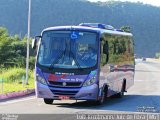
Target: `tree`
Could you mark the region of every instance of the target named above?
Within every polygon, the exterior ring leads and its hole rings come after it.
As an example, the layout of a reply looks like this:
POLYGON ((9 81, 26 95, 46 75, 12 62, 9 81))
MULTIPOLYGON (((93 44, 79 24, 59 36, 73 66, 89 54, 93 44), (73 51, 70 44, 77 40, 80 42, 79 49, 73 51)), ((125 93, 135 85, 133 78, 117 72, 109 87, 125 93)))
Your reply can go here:
MULTIPOLYGON (((0 67, 10 67, 14 66, 23 67, 25 68, 26 58, 26 43, 27 39, 25 36, 22 40, 18 35, 11 36, 10 37, 6 28, 0 28, 0 67)), ((35 54, 31 48, 31 41, 30 44, 30 51, 31 55, 30 60, 30 68, 32 69, 34 68, 34 64, 35 60, 34 58, 35 54)))
POLYGON ((158 52, 157 51, 156 56, 157 59, 160 58, 160 52, 158 52))
POLYGON ((10 56, 12 52, 11 49, 11 44, 10 46, 11 41, 9 37, 7 29, 5 28, 0 27, 0 66, 2 66, 6 63, 9 62, 8 56, 10 56))
POLYGON ((119 28, 125 32, 131 33, 131 27, 129 26, 121 26, 123 27, 119 28))

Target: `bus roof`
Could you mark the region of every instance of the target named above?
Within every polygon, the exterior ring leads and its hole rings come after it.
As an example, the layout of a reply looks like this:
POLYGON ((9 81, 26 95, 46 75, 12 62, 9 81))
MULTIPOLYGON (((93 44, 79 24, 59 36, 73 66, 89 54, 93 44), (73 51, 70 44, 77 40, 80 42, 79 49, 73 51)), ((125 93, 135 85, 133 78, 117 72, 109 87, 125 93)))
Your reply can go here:
POLYGON ((112 30, 98 28, 85 26, 56 26, 54 27, 50 27, 43 30, 42 32, 46 31, 55 30, 78 30, 92 32, 96 32, 101 34, 104 33, 114 35, 130 36, 134 36, 130 33, 129 33, 114 29, 112 30))

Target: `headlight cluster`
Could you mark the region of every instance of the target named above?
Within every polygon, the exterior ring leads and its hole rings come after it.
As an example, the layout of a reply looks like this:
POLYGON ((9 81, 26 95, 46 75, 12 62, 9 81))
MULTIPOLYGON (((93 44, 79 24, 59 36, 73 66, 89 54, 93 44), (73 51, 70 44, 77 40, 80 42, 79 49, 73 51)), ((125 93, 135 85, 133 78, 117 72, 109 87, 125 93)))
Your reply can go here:
POLYGON ((85 81, 83 85, 84 86, 89 86, 95 83, 96 79, 96 77, 94 77, 90 79, 85 81))
POLYGON ((41 83, 45 85, 47 85, 47 84, 44 78, 42 77, 38 74, 36 74, 36 80, 41 83))

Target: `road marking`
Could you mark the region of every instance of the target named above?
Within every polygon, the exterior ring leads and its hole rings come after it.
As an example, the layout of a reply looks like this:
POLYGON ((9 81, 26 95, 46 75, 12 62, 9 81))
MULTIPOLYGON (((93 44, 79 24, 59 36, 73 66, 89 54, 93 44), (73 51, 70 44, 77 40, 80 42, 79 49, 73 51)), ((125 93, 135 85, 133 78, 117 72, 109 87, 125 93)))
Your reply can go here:
POLYGON ((11 104, 19 102, 26 101, 37 98, 34 96, 32 97, 19 99, 17 100, 5 101, 1 103, 0 104, 1 105, 11 104))
POLYGON ((146 80, 135 80, 135 82, 141 82, 146 80))

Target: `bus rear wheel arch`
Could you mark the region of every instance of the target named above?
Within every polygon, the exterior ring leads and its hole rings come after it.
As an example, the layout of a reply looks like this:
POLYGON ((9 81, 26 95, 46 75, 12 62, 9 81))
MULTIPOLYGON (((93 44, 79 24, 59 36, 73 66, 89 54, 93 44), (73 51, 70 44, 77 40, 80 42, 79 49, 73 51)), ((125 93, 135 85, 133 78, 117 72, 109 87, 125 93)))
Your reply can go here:
POLYGON ((116 97, 121 98, 124 96, 124 92, 126 92, 126 79, 123 79, 121 90, 117 95, 116 93, 116 97))

